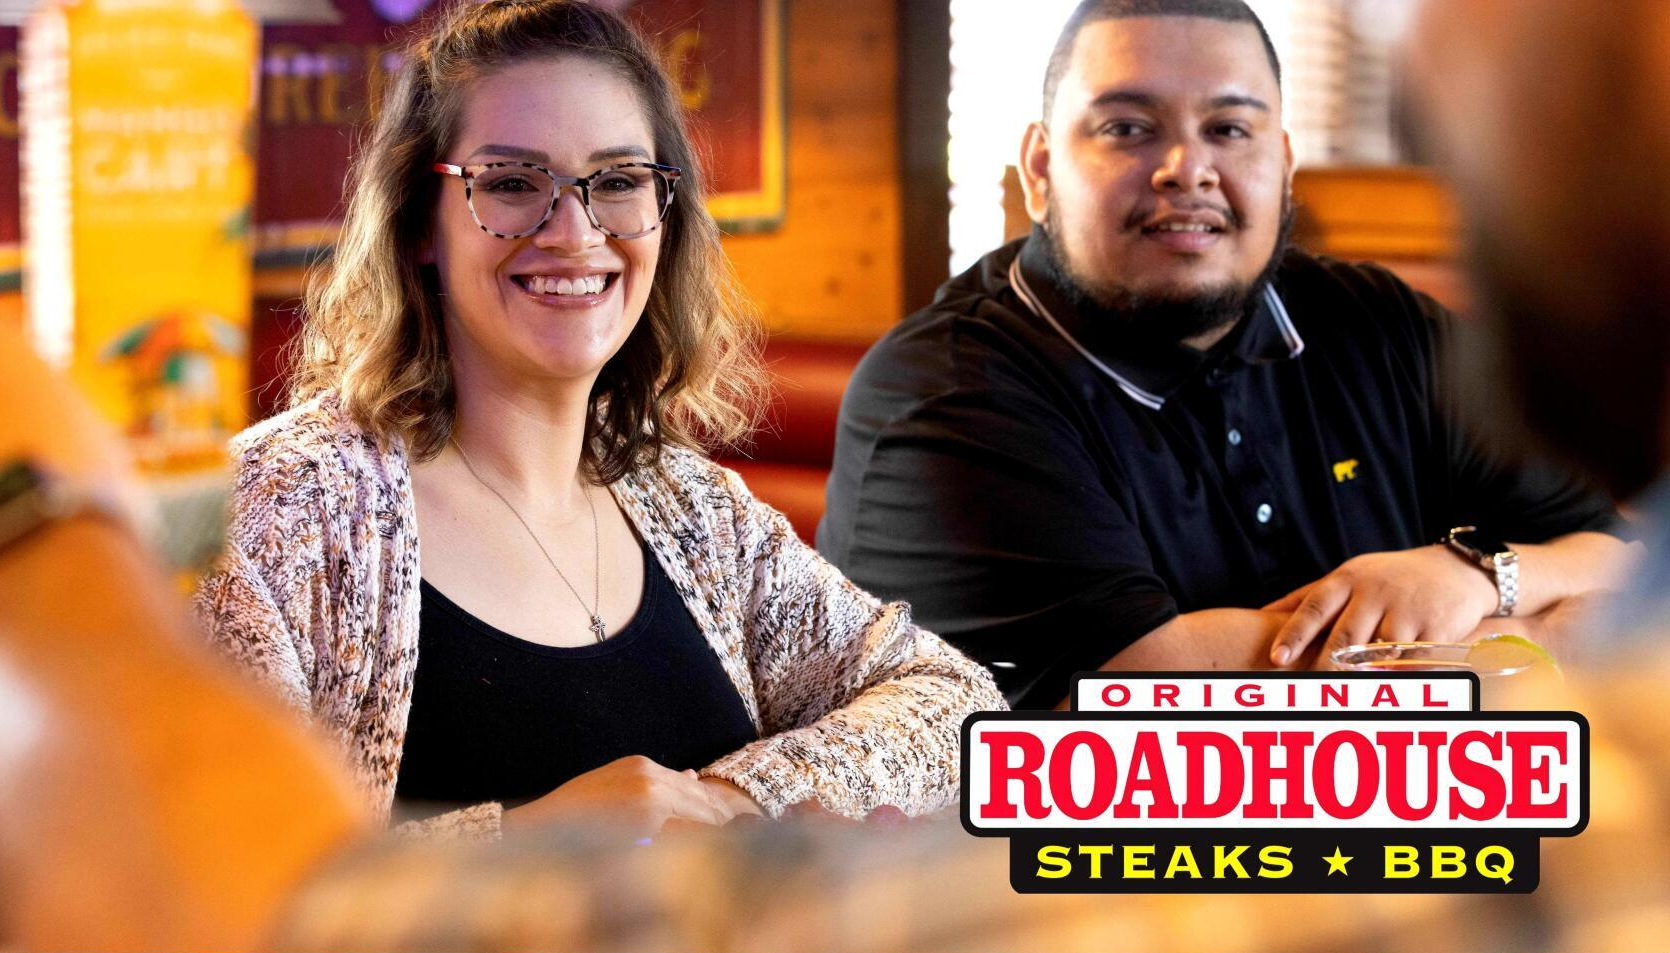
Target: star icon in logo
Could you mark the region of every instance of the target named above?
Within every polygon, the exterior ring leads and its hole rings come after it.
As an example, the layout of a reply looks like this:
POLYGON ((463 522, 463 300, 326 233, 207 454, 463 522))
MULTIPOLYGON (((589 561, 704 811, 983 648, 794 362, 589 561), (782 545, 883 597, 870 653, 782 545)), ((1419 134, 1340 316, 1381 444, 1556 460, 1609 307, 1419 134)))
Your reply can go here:
POLYGON ((1337 845, 1332 855, 1327 855, 1322 858, 1328 863, 1329 867, 1326 875, 1331 876, 1337 872, 1349 876, 1346 866, 1354 857, 1343 855, 1337 845))

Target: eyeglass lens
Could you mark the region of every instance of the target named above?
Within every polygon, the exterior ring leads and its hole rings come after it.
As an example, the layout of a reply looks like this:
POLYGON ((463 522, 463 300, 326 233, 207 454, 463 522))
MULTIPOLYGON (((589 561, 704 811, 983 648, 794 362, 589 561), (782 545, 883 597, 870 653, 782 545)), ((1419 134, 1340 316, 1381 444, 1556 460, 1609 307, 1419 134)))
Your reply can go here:
MULTIPOLYGON (((552 177, 539 169, 522 166, 502 166, 487 169, 475 176, 470 202, 480 224, 495 232, 513 235, 535 230, 551 206, 556 184, 552 177)), ((593 179, 589 187, 589 206, 596 224, 616 236, 632 236, 651 230, 658 223, 671 194, 667 178, 656 170, 640 167, 613 169, 593 179)))

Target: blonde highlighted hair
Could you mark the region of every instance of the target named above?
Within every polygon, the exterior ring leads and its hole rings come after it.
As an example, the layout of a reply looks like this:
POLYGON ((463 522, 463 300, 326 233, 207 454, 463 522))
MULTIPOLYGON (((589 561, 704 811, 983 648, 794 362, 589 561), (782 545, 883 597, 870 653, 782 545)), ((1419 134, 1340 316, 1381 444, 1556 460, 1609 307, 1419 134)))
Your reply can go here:
POLYGON ((348 414, 381 439, 400 435, 420 460, 440 452, 454 424, 454 390, 434 266, 420 264, 420 250, 431 231, 441 178, 430 167, 452 147, 471 82, 515 62, 557 56, 581 56, 610 66, 633 85, 650 123, 656 160, 685 170, 661 231, 661 254, 643 317, 617 354, 606 363, 593 387, 584 461, 596 480, 609 484, 639 466, 652 465, 665 444, 696 447, 741 439, 755 422, 763 378, 758 363, 758 332, 720 246, 718 228, 704 206, 705 185, 674 89, 648 43, 621 18, 578 0, 463 0, 441 14, 427 33, 413 43, 349 177, 347 213, 330 264, 311 276, 305 295, 307 317, 294 354, 291 399, 295 404, 334 389, 348 414))

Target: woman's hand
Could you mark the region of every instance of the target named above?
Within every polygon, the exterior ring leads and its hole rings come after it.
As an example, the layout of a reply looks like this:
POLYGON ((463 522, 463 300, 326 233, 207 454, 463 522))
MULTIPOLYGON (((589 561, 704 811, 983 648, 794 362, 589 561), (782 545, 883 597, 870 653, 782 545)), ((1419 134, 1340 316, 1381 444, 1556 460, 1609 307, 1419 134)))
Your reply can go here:
POLYGON ((709 794, 731 812, 731 818, 749 815, 758 816, 763 813, 759 804, 744 790, 730 781, 713 776, 699 778, 701 784, 708 788, 709 794))
POLYGON ((627 756, 571 779, 540 799, 504 813, 505 829, 536 824, 579 821, 612 826, 632 836, 654 836, 671 821, 720 826, 742 813, 758 813, 758 806, 739 788, 717 778, 699 779, 693 771, 675 771, 642 756, 627 756))

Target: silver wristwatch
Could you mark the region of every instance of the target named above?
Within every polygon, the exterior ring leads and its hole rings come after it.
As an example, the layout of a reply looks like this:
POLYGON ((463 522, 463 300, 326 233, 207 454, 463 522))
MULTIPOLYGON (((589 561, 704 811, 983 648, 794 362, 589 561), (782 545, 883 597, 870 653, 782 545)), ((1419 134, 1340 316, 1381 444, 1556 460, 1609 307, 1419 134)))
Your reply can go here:
POLYGON ((1512 615, 1519 597, 1519 569, 1518 554, 1505 543, 1479 531, 1476 526, 1461 526, 1451 529, 1444 539, 1445 545, 1463 558, 1477 566, 1493 578, 1498 592, 1499 602, 1494 617, 1504 617, 1512 615))

